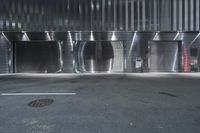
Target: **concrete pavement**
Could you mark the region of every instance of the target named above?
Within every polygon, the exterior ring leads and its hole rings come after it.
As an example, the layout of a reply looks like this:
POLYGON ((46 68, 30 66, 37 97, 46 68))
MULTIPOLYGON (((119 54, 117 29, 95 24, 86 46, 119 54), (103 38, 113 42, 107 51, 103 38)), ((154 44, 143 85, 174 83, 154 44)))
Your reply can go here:
POLYGON ((96 75, 86 74, 49 74, 45 75, 37 74, 26 74, 4 75, 0 75, 0 133, 200 133, 200 74, 169 74, 166 73, 162 74, 100 74, 96 75), (53 99, 53 103, 47 106, 39 108, 30 107, 28 105, 31 101, 44 98, 53 99), (23 95, 24 96, 1 95, 8 93, 19 93, 17 94, 26 93, 40 93, 44 95, 23 95), (48 93, 56 93, 60 94, 65 93, 74 93, 77 95, 45 95, 48 93))

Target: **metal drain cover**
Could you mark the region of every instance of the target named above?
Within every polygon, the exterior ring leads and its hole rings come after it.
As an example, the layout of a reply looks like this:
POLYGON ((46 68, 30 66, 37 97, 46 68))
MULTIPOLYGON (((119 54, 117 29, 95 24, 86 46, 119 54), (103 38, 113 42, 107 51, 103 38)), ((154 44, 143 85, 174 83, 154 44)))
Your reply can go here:
POLYGON ((52 99, 36 99, 38 100, 31 101, 28 105, 28 106, 33 107, 44 107, 49 105, 53 103, 55 101, 52 99))

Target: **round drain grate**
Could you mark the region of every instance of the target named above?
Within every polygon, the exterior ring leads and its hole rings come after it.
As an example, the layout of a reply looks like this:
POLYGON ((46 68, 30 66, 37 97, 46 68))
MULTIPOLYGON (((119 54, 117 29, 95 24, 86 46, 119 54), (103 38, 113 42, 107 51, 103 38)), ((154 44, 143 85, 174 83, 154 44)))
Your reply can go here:
POLYGON ((52 99, 36 99, 38 100, 31 101, 28 105, 28 106, 33 107, 44 107, 49 105, 53 103, 55 101, 52 99))

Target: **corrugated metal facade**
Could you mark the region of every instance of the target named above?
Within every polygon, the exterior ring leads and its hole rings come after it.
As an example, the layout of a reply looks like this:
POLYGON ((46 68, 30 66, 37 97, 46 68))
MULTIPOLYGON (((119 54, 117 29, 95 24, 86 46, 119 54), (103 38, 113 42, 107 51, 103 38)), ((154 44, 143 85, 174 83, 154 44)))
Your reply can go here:
POLYGON ((142 31, 199 31, 200 27, 200 9, 199 11, 200 4, 199 0, 1 0, 0 9, 0 30, 7 31, 19 30, 32 31, 64 31, 68 30, 75 31, 73 30, 90 31, 90 30, 97 31, 142 31))
MULTIPOLYGON (((77 72, 78 68, 77 61, 78 49, 77 45, 87 41, 110 41, 114 50, 114 58, 115 56, 113 71, 120 72, 142 72, 136 68, 136 59, 140 57, 145 60, 148 47, 149 41, 162 40, 166 41, 170 40, 177 41, 182 41, 184 47, 189 49, 192 48, 198 48, 200 54, 200 15, 200 0, 1 0, 0 9, 0 37, 0 73, 10 73, 14 72, 13 67, 14 66, 13 59, 14 55, 12 46, 14 41, 56 41, 61 45, 62 55, 62 67, 60 72, 64 73, 71 72, 77 72), (119 42, 114 45, 114 41, 119 42)), ((142 71, 144 72, 148 71, 148 67, 146 64, 142 71)), ((200 62, 200 55, 198 55, 198 62, 200 62)))
MULTIPOLYGON (((123 42, 123 49, 121 45, 116 45, 116 47, 113 47, 116 55, 115 58, 114 66, 117 72, 122 69, 117 68, 122 66, 115 62, 120 62, 124 56, 123 64, 124 72, 139 72, 142 70, 137 70, 135 62, 137 57, 145 58, 148 47, 149 41, 160 40, 170 41, 171 40, 178 41, 178 40, 182 41, 183 45, 188 48, 199 48, 200 44, 200 32, 125 32, 81 32, 76 32, 4 32, 1 34, 0 43, 1 60, 0 61, 0 73, 13 73, 13 65, 12 54, 13 54, 11 45, 13 41, 39 41, 37 40, 46 41, 56 41, 60 43, 62 47, 61 46, 62 54, 62 64, 61 73, 67 73, 76 72, 78 67, 76 63, 77 63, 77 58, 76 60, 78 54, 76 46, 78 42, 84 42, 92 40, 97 41, 103 41, 101 40, 110 41, 118 41, 123 42)), ((144 73, 149 66, 144 66, 144 73)))

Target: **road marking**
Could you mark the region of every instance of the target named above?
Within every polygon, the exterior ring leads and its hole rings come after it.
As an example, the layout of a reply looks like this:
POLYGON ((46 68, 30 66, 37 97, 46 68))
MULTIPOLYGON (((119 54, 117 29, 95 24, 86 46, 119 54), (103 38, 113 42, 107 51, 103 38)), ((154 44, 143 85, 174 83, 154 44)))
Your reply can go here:
POLYGON ((51 95, 62 96, 73 96, 77 94, 75 93, 1 93, 2 96, 34 96, 45 95, 43 96, 47 95, 51 95))

